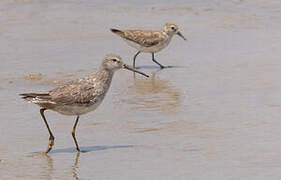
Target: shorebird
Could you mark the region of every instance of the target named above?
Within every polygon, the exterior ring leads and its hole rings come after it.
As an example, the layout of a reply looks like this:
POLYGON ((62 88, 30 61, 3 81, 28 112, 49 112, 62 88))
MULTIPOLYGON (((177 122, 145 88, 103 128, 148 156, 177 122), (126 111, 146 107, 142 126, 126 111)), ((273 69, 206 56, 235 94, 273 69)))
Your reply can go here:
POLYGON ((49 141, 48 146, 45 153, 49 152, 54 144, 54 137, 51 131, 44 114, 45 110, 52 110, 64 115, 76 116, 76 120, 72 129, 72 136, 78 152, 80 152, 79 146, 75 136, 76 127, 78 123, 79 116, 87 113, 96 109, 100 104, 103 100, 110 86, 111 82, 114 72, 122 68, 133 71, 148 77, 149 76, 124 64, 121 57, 113 54, 107 54, 104 58, 100 67, 98 71, 83 78, 71 81, 62 86, 56 88, 47 92, 39 93, 28 93, 20 94, 24 100, 34 103, 41 107, 40 113, 49 133, 49 141))
POLYGON ((152 55, 152 61, 159 65, 161 69, 166 67, 161 64, 155 60, 154 55, 155 53, 160 51, 166 47, 170 42, 172 38, 175 34, 178 35, 185 40, 187 39, 181 34, 177 25, 173 23, 166 23, 163 28, 164 29, 156 31, 152 30, 128 30, 110 29, 111 31, 119 36, 128 43, 128 45, 137 49, 139 51, 134 55, 133 60, 133 66, 135 69, 135 61, 137 56, 142 52, 147 53, 151 53, 152 55))

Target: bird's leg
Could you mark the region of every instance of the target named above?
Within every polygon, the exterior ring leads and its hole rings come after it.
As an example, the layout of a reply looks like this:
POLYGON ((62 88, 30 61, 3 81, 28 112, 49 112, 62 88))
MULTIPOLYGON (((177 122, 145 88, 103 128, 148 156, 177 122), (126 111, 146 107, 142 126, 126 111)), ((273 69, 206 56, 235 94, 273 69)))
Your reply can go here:
POLYGON ((159 65, 161 69, 165 68, 165 66, 164 66, 155 60, 154 55, 154 53, 152 53, 152 61, 159 65))
POLYGON ((77 151, 80 152, 80 149, 77 141, 75 135, 76 127, 78 123, 79 119, 79 116, 77 116, 75 123, 72 130, 72 136, 74 140, 76 147, 77 151))
POLYGON ((47 109, 43 108, 41 110, 40 108, 40 113, 48 130, 49 134, 49 143, 47 148, 45 152, 46 154, 51 150, 53 145, 54 145, 54 139, 55 139, 50 129, 45 117, 44 112, 44 111, 47 109))
POLYGON ((135 68, 135 62, 136 58, 140 53, 140 51, 139 51, 134 55, 133 62, 133 68, 135 68))

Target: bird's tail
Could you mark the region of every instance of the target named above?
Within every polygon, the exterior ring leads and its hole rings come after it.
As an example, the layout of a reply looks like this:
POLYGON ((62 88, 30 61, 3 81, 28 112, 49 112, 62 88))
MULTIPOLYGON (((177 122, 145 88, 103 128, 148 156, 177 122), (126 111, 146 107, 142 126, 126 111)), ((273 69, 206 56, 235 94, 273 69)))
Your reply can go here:
POLYGON ((123 36, 124 34, 124 32, 120 30, 116 29, 110 29, 111 31, 112 32, 120 36, 123 36))
POLYGON ((18 95, 22 96, 21 98, 27 101, 33 102, 44 101, 49 100, 50 98, 50 97, 49 93, 25 93, 21 94, 18 95))

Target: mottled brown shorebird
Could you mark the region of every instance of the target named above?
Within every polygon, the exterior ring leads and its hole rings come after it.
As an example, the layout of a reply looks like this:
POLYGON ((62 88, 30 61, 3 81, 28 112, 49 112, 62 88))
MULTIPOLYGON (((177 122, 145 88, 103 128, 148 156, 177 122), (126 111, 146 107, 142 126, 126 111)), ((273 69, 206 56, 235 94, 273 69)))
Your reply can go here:
POLYGON ((139 52, 151 53, 152 55, 152 61, 159 65, 161 69, 166 67, 164 66, 157 61, 156 61, 154 57, 154 53, 158 52, 165 48, 170 42, 173 36, 176 34, 183 38, 185 40, 187 39, 181 34, 177 25, 173 23, 166 23, 163 28, 164 29, 156 31, 152 30, 125 30, 111 29, 111 31, 119 36, 128 43, 128 45, 137 49, 139 51, 134 55, 133 62, 133 66, 135 69, 135 63, 136 57, 141 53, 139 52))
POLYGON ((114 72, 122 68, 133 71, 148 77, 149 76, 128 66, 124 64, 121 57, 113 54, 109 54, 105 56, 105 57, 98 71, 83 78, 71 81, 60 87, 54 89, 48 92, 42 93, 28 93, 20 94, 23 99, 41 106, 40 113, 49 133, 49 143, 45 153, 49 152, 54 144, 54 137, 51 131, 47 122, 44 114, 45 110, 52 110, 65 115, 73 116, 77 116, 72 130, 72 134, 76 147, 77 151, 81 151, 80 150, 78 143, 75 137, 75 132, 78 121, 80 115, 85 114, 96 109, 100 104, 103 100, 110 86, 111 82, 114 72))

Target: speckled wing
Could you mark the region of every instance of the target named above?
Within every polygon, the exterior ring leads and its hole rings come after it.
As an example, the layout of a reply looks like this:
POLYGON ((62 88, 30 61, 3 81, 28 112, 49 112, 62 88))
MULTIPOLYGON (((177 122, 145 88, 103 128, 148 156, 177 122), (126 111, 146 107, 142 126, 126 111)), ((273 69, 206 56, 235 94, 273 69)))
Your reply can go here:
POLYGON ((78 104, 89 103, 90 101, 94 101, 95 97, 95 96, 99 93, 95 91, 95 87, 94 84, 80 83, 82 82, 76 81, 78 82, 73 82, 61 87, 56 88, 50 91, 49 94, 51 98, 51 101, 57 104, 66 105, 68 105, 78 103, 78 104))
POLYGON ((123 38, 130 41, 134 42, 140 45, 145 47, 149 47, 154 46, 161 42, 165 39, 164 35, 159 31, 141 30, 123 30, 111 29, 111 31, 123 38))
POLYGON ((98 84, 87 83, 83 83, 83 80, 73 80, 75 81, 71 81, 65 85, 54 89, 48 92, 42 93, 28 93, 20 94, 20 96, 27 101, 35 103, 43 107, 47 108, 51 108, 54 104, 66 105, 77 104, 75 103, 80 104, 92 102, 94 103, 96 100, 98 96, 101 93, 99 89, 94 86, 98 84))

